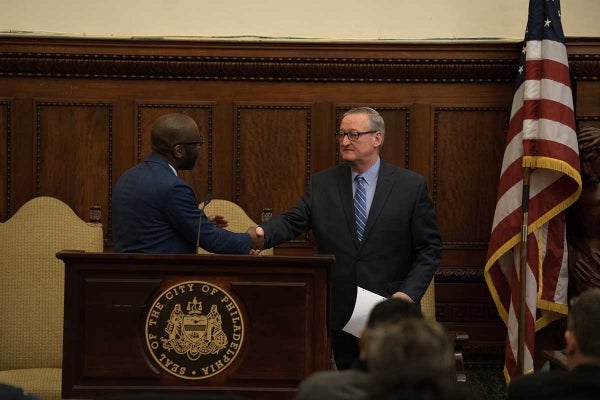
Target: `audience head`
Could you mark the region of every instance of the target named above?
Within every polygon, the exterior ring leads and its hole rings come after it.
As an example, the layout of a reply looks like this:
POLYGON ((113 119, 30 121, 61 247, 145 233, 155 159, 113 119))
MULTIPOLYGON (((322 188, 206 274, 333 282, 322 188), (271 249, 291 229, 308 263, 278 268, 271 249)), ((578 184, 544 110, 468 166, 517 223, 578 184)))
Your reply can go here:
POLYGON ((204 143, 204 139, 200 133, 197 125, 192 118, 183 114, 174 113, 163 115, 156 119, 151 130, 151 142, 153 151, 164 156, 175 169, 181 169, 185 170, 193 168, 199 153, 200 146, 204 143))
POLYGON ((592 288, 583 292, 577 297, 572 300, 567 321, 567 329, 565 333, 567 360, 567 366, 570 371, 581 364, 590 363, 600 363, 600 288, 592 288))
POLYGON ((422 318, 422 314, 418 305, 399 298, 389 298, 376 304, 371 311, 368 318, 366 328, 373 328, 381 324, 388 323, 386 324, 395 323, 410 318, 422 318))
POLYGON ((422 318, 421 310, 418 305, 399 298, 389 298, 376 304, 370 312, 365 329, 361 337, 360 344, 360 353, 359 357, 363 362, 368 360, 371 349, 378 337, 378 333, 374 329, 378 327, 394 324, 409 318, 422 318))
POLYGON ((373 349, 369 362, 370 398, 379 400, 438 399, 448 399, 459 398, 457 390, 454 372, 454 354, 448 334, 442 325, 436 322, 423 319, 410 318, 395 324, 381 326, 375 329, 379 337, 373 349))

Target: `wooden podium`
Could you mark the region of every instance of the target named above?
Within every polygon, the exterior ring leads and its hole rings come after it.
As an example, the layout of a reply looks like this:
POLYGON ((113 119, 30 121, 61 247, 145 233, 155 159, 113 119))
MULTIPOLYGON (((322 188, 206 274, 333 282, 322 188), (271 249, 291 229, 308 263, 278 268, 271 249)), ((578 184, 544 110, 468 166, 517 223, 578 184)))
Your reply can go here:
POLYGON ((291 399, 300 381, 313 371, 330 369, 330 299, 333 256, 297 257, 269 256, 180 255, 87 253, 63 251, 56 254, 65 264, 65 293, 62 391, 63 398, 91 398, 152 392, 168 394, 231 393, 250 399, 291 399))

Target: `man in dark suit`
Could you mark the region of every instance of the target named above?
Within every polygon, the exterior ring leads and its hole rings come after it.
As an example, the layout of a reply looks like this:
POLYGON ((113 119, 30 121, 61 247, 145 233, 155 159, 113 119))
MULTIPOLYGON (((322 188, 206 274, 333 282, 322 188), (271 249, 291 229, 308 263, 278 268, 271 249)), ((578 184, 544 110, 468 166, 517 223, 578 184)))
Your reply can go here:
POLYGON ((441 239, 438 231, 434 209, 428 193, 425 178, 415 173, 381 161, 379 154, 385 135, 384 120, 377 111, 367 107, 350 109, 343 115, 336 137, 344 164, 320 172, 312 176, 305 194, 296 205, 286 212, 272 218, 257 228, 258 237, 264 235, 266 247, 271 247, 294 238, 311 228, 321 254, 334 254, 336 259, 333 278, 332 343, 336 364, 339 369, 348 368, 358 357, 358 338, 342 331, 353 311, 358 286, 383 296, 394 296, 418 303, 425 292, 439 264, 441 249, 441 239))
POLYGON ((567 328, 565 332, 567 367, 568 371, 554 371, 534 373, 516 378, 509 383, 507 395, 507 400, 525 399, 529 400, 540 399, 546 400, 571 399, 575 400, 592 399, 600 399, 600 288, 592 288, 585 291, 572 301, 567 321, 567 328))
MULTIPOLYGON (((222 229, 208 219, 200 209, 192 188, 183 180, 176 175, 179 170, 191 170, 194 166, 204 140, 194 120, 184 114, 167 114, 160 117, 154 122, 151 132, 152 153, 141 163, 125 172, 119 179, 114 187, 112 199, 113 213, 114 252, 178 253, 196 253, 198 237, 200 246, 212 253, 248 254, 261 247, 263 240, 256 237, 253 229, 246 233, 235 233, 222 229)), ((222 222, 223 218, 219 216, 218 221, 222 222)))

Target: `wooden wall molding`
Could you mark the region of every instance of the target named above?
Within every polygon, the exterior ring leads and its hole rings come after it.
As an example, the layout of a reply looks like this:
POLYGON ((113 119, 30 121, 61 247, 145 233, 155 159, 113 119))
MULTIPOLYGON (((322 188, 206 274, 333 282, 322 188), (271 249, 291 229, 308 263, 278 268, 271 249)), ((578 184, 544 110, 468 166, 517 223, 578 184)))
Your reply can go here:
POLYGON ((455 283, 459 282, 464 283, 483 283, 485 282, 483 270, 479 269, 465 267, 459 268, 452 268, 447 267, 438 269, 435 275, 435 279, 436 283, 455 283))
POLYGON ((600 55, 596 54, 585 54, 581 55, 577 54, 578 55, 569 55, 569 68, 572 79, 576 81, 598 81, 600 78, 600 55))
POLYGON ((598 116, 577 117, 576 120, 578 127, 581 127, 581 125, 590 124, 597 125, 598 122, 600 122, 600 110, 598 110, 599 114, 598 116))
POLYGON ((460 323, 476 321, 492 320, 497 317, 498 311, 492 302, 491 304, 485 303, 486 304, 478 303, 479 304, 470 303, 466 307, 464 303, 455 302, 453 303, 446 303, 436 304, 436 318, 440 321, 452 321, 455 323, 460 323))
MULTIPOLYGON (((234 42, 227 47, 228 55, 142 54, 129 43, 118 40, 95 41, 98 52, 81 53, 81 39, 62 39, 62 51, 9 51, 16 39, 0 37, 0 76, 19 77, 176 80, 220 80, 310 82, 419 82, 439 83, 514 82, 520 43, 498 42, 462 44, 399 43, 371 44, 327 44, 307 46, 303 43, 267 46, 263 43, 234 42), (288 55, 300 52, 332 55, 317 57, 288 55), (492 50, 509 56, 505 58, 488 57, 492 50), (357 52, 359 57, 341 57, 349 50, 357 52), (457 58, 448 57, 448 49, 455 49, 457 58), (266 51, 273 54, 268 56, 247 56, 266 51), (288 56, 276 56, 281 52, 288 56)), ((597 80, 600 73, 600 54, 581 54, 593 47, 589 39, 575 38, 567 41, 572 78, 579 81, 597 80)), ((195 53, 213 49, 223 52, 222 48, 206 42, 190 42, 183 44, 173 41, 173 47, 182 52, 195 53)), ((59 39, 42 38, 29 45, 36 50, 46 42, 48 48, 53 48, 59 39)), ((143 47, 165 48, 165 43, 148 41, 143 47)), ((91 50, 89 45, 84 50, 91 50)))
MULTIPOLYGON (((410 59, 400 60, 379 58, 367 59, 236 57, 136 56, 124 55, 71 54, 1 53, 0 76, 24 77, 106 79, 197 80, 284 81, 291 82, 420 82, 439 83, 462 82, 513 82, 517 65, 516 60, 489 59, 474 60, 466 59, 426 60, 410 59)), ((594 63, 590 63, 585 70, 593 69, 594 63)))

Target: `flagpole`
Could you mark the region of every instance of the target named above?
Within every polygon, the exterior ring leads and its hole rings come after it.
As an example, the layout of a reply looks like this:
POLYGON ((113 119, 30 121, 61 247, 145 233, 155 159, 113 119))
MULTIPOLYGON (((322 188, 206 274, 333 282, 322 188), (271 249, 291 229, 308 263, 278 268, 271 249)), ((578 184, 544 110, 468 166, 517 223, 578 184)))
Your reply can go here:
POLYGON ((523 180, 522 203, 521 207, 522 211, 522 241, 520 262, 519 277, 520 286, 519 289, 519 305, 518 328, 517 368, 516 375, 524 375, 524 370, 525 325, 526 313, 527 306, 526 301, 526 292, 527 288, 526 284, 527 266, 527 251, 528 229, 528 219, 529 197, 531 167, 523 167, 523 180))

